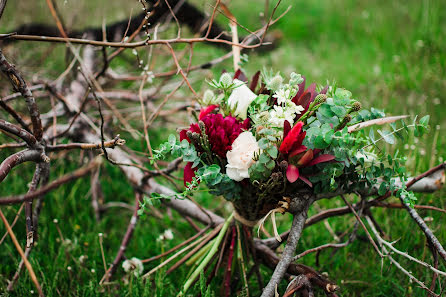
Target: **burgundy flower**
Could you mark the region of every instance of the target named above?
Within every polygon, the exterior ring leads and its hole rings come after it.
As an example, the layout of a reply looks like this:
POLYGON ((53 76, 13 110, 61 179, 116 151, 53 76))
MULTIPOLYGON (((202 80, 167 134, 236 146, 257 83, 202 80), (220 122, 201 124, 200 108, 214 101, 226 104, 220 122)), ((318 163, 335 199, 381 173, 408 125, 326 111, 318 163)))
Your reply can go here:
POLYGON ((206 129, 206 133, 208 137, 212 152, 223 158, 226 158, 226 153, 232 149, 231 145, 241 132, 249 128, 249 118, 242 122, 239 122, 235 117, 229 116, 224 117, 220 114, 209 114, 200 119, 204 122, 206 129))
MULTIPOLYGON (((206 134, 210 144, 210 148, 212 152, 223 158, 226 158, 226 153, 232 149, 231 145, 238 136, 245 130, 250 128, 249 118, 242 122, 231 116, 224 117, 220 114, 216 114, 210 113, 218 106, 211 106, 200 111, 200 116, 199 118, 205 125, 206 134)), ((180 131, 180 141, 185 139, 189 142, 191 141, 187 136, 187 131, 189 131, 201 134, 201 132, 198 124, 194 122, 189 129, 180 131)), ((195 176, 195 169, 191 167, 193 163, 188 163, 184 170, 184 183, 191 182, 193 177, 195 176)))

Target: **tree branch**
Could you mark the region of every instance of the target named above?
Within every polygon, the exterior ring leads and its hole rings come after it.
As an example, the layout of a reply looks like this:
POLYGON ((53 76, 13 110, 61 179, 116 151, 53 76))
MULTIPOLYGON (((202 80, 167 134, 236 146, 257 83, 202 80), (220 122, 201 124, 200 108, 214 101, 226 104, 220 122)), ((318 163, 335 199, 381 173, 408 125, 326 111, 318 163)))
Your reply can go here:
POLYGON ((0 165, 0 184, 12 169, 16 166, 20 164, 28 161, 32 161, 37 162, 42 161, 42 153, 36 150, 23 150, 12 155, 5 159, 0 165))
POLYGON ((264 289, 262 293, 261 297, 273 297, 276 288, 282 279, 284 275, 287 270, 289 265, 292 261, 293 255, 295 251, 302 232, 307 215, 308 204, 303 211, 295 215, 294 214, 293 222, 291 227, 289 236, 281 259, 277 265, 271 278, 267 285, 264 289))

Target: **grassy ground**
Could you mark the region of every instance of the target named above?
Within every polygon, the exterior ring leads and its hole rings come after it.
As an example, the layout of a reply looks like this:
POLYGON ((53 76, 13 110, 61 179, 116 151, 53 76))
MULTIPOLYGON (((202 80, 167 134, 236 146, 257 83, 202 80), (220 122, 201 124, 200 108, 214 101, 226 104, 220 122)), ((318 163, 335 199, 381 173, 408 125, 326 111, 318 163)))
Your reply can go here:
MULTIPOLYGON (((298 1, 286 0, 280 5, 280 12, 292 4, 292 9, 273 29, 283 35, 276 49, 267 53, 250 53, 249 63, 245 65, 246 72, 251 73, 266 66, 289 74, 292 70, 306 75, 308 80, 323 84, 328 80, 348 89, 368 107, 384 108, 390 114, 431 115, 432 132, 424 139, 414 139, 414 146, 400 146, 409 159, 408 168, 413 173, 418 173, 446 159, 446 138, 442 136, 446 123, 446 96, 444 90, 446 86, 446 12, 441 1, 298 1)), ((109 288, 98 287, 98 282, 104 271, 97 233, 104 233, 104 251, 106 262, 111 263, 132 213, 121 209, 110 209, 99 223, 95 221, 89 198, 89 180, 85 177, 46 196, 39 224, 39 240, 31 258, 31 262, 48 296, 174 296, 188 270, 186 268, 166 277, 160 272, 155 281, 156 285, 145 289, 143 283, 133 278, 128 286, 117 283, 109 288), (58 219, 59 233, 52 219, 58 219), (80 256, 87 256, 82 262, 80 256)), ((425 294, 405 276, 386 261, 381 262, 361 230, 360 239, 351 245, 334 253, 328 251, 322 252, 318 269, 325 272, 342 287, 341 296, 419 296, 425 294)), ((189 226, 173 214, 160 220, 146 215, 138 224, 126 255, 147 258, 158 254, 194 234, 189 226), (156 241, 159 234, 170 227, 175 235, 172 241, 156 241)), ((415 256, 431 261, 424 239, 405 211, 375 209, 374 213, 386 233, 399 240, 397 246, 415 256)), ((105 4, 101 1, 67 2, 66 6, 60 5, 67 21, 77 27, 101 24, 102 19, 92 15, 105 15, 118 19, 127 16, 131 6, 140 9, 136 3, 122 9, 122 1, 113 0, 105 4), (73 18, 73 12, 82 13, 73 18)), ((63 61, 63 48, 59 47, 50 57, 43 60, 46 48, 32 48, 30 44, 22 44, 7 52, 26 74, 28 79, 41 75, 55 76, 60 72, 63 61)), ((15 3, 11 1, 0 24, 0 31, 7 32, 17 24, 33 20, 48 21, 50 17, 44 6, 44 2, 21 4, 14 10, 15 3)), ((118 169, 108 165, 102 172, 102 183, 106 201, 133 201, 133 192, 118 169)), ((8 238, 0 247, 0 295, 15 271, 19 258, 11 242, 8 238)), ((263 6, 252 0, 248 1, 233 1, 230 6, 241 23, 251 29, 257 28, 263 6)), ((0 196, 22 192, 31 177, 26 164, 11 174, 0 186, 0 196)), ((297 252, 331 241, 332 237, 321 222, 305 230, 297 252)), ((74 153, 61 160, 53 160, 52 179, 77 167, 80 158, 74 153)), ((446 243, 445 216, 428 211, 419 211, 423 217, 433 217, 429 224, 442 243, 446 243)), ((196 63, 222 54, 223 50, 198 45, 194 59, 196 63)), ((431 195, 419 195, 420 202, 446 208, 445 190, 431 195)), ((12 296, 29 296, 34 288, 26 272, 21 278, 12 296)), ((352 215, 328 220, 335 232, 341 233, 355 221, 352 215)), ((427 271, 402 260, 404 264, 423 281, 430 282, 431 276, 427 271)), ((321 209, 344 205, 338 198, 318 203, 321 209)), ((25 238, 23 216, 14 229, 18 238, 25 238)), ((215 201, 207 197, 197 197, 213 207, 221 206, 222 200, 215 201)), ((280 231, 290 227, 290 216, 280 218, 280 231)), ((2 208, 11 222, 17 207, 2 208)), ((309 255, 299 262, 315 266, 315 256, 309 255)), ((231 68, 229 61, 213 70, 216 75, 223 68, 231 68)), ((201 1, 200 5, 208 12, 212 1, 201 1)), ((259 294, 259 290, 253 281, 253 295, 259 294)), ((129 143, 133 148, 140 149, 140 143, 129 143)), ((154 266, 157 262, 145 266, 146 271, 154 266)), ((210 289, 217 289, 218 280, 210 289)), ((0 236, 6 230, 1 225, 0 236)), ((263 272, 266 278, 269 272, 266 268, 263 272)), ((160 135, 154 132, 155 142, 160 135)), ((0 152, 0 157, 4 157, 7 152, 0 152)), ((119 268, 118 277, 124 275, 119 268)), ((218 21, 226 22, 221 16, 218 21)))

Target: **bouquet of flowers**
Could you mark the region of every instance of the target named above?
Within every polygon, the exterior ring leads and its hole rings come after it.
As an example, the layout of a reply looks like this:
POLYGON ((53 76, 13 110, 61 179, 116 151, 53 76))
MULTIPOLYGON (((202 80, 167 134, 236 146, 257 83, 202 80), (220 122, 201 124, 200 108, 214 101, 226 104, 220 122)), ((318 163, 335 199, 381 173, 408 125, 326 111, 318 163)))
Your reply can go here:
POLYGON ((347 90, 330 86, 321 87, 319 92, 314 82, 305 89, 306 81, 304 76, 294 73, 286 80, 278 73, 266 71, 256 73, 249 84, 244 73, 238 70, 233 77, 228 73, 223 73, 219 80, 213 80, 209 83, 217 92, 207 90, 199 102, 202 107, 194 122, 186 129, 181 129, 179 142, 173 134, 155 153, 154 159, 161 159, 169 152, 181 156, 187 164, 184 169, 185 192, 179 195, 184 197, 196 188, 201 182, 205 183, 212 194, 222 196, 234 205, 236 219, 250 227, 273 210, 286 211, 290 198, 305 193, 325 193, 336 190, 357 191, 371 190, 380 178, 379 192, 396 191, 410 203, 416 198, 404 188, 405 172, 403 165, 404 159, 397 154, 382 157, 382 150, 379 156, 374 151, 378 140, 395 143, 395 137, 413 127, 418 135, 427 129, 428 116, 407 126, 402 120, 403 128, 397 128, 393 122, 399 117, 389 119, 393 131, 378 131, 382 138, 375 139, 373 132, 367 135, 360 130, 375 119, 384 117, 384 112, 375 109, 362 111, 360 102, 352 98, 352 94, 347 90), (395 184, 395 177, 403 182, 395 184))
MULTIPOLYGON (((282 241, 276 230, 274 216, 275 212, 286 212, 292 202, 309 195, 313 197, 330 193, 374 193, 381 195, 391 192, 400 197, 411 206, 417 198, 405 188, 406 176, 404 164, 405 158, 396 153, 386 154, 385 147, 377 145, 381 140, 394 145, 397 136, 403 139, 413 131, 417 137, 428 129, 429 115, 409 124, 404 123, 406 116, 386 117, 382 111, 373 108, 369 111, 361 108, 360 102, 352 98, 350 91, 332 86, 318 87, 313 83, 306 88, 306 80, 301 74, 292 73, 287 80, 278 73, 266 71, 256 73, 249 82, 244 73, 239 70, 233 75, 224 72, 220 78, 208 82, 215 90, 207 90, 199 101, 200 107, 194 115, 195 119, 191 125, 179 131, 179 137, 170 134, 168 141, 155 150, 152 162, 166 158, 168 153, 185 160, 184 177, 185 192, 172 196, 152 193, 152 198, 183 199, 205 183, 211 194, 223 197, 233 204, 234 211, 227 220, 184 258, 191 265, 195 263, 180 293, 184 294, 202 272, 219 253, 219 260, 213 270, 218 271, 224 257, 227 269, 224 275, 224 296, 230 296, 231 265, 237 258, 241 264, 240 271, 244 271, 243 255, 249 256, 249 251, 252 247, 252 226, 266 219, 271 213, 276 240, 282 241), (366 134, 362 128, 390 123, 391 130, 376 130, 380 137, 376 137, 373 128, 366 134), (401 127, 395 124, 401 119, 401 127)), ((142 210, 148 198, 142 204, 142 210)))

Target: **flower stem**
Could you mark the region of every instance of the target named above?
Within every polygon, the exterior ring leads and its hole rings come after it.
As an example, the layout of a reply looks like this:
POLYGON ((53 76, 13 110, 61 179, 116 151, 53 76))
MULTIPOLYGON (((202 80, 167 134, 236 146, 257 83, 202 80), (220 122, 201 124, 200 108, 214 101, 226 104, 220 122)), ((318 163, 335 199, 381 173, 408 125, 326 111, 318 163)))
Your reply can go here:
POLYGON ((178 297, 183 296, 193 283, 198 276, 199 276, 200 272, 204 270, 205 266, 209 263, 218 250, 218 248, 233 218, 233 214, 231 214, 224 224, 214 243, 206 257, 204 259, 197 268, 187 280, 183 287, 183 288, 177 296, 178 297))

